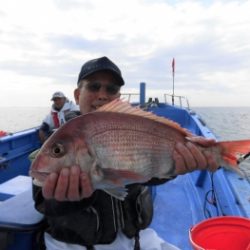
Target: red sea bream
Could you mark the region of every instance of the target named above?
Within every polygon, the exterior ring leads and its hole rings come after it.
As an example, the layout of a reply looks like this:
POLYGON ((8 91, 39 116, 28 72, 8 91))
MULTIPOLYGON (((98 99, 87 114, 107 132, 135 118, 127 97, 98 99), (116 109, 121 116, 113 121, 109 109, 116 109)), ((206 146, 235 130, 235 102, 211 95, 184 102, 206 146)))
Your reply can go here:
MULTIPOLYGON (((81 169, 88 172, 90 176, 95 189, 102 189, 122 200, 126 195, 125 185, 133 183, 142 183, 147 181, 154 177, 161 178, 169 178, 174 175, 175 169, 172 155, 177 142, 187 142, 186 137, 193 136, 190 132, 182 128, 176 123, 165 118, 159 117, 153 114, 131 106, 129 103, 118 100, 112 102, 103 106, 94 112, 79 116, 71 120, 59 128, 43 145, 31 166, 30 174, 38 182, 42 185, 45 178, 50 172, 57 172, 64 168, 70 167, 73 165, 79 165, 81 169)), ((237 169, 237 161, 239 157, 250 152, 250 140, 218 142, 213 146, 207 148, 199 147, 204 151, 210 151, 214 155, 216 160, 219 165, 225 165, 237 169)))

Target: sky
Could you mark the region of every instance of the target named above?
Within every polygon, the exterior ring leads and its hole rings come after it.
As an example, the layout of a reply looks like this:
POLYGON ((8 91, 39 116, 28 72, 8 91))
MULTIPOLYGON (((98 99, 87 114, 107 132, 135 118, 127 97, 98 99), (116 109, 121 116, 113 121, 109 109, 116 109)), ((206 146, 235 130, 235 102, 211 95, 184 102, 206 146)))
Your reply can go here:
POLYGON ((164 100, 164 93, 173 94, 172 61, 175 57, 174 91, 176 95, 187 97, 191 106, 250 106, 250 1, 212 0, 197 1, 165 0, 37 0, 0 0, 0 106, 51 106, 50 98, 55 91, 63 91, 69 98, 73 100, 73 91, 76 86, 77 78, 82 64, 91 59, 103 56, 107 56, 118 65, 121 70, 126 83, 122 89, 122 93, 138 93, 140 81, 146 83, 146 97, 158 97, 160 101, 164 100))

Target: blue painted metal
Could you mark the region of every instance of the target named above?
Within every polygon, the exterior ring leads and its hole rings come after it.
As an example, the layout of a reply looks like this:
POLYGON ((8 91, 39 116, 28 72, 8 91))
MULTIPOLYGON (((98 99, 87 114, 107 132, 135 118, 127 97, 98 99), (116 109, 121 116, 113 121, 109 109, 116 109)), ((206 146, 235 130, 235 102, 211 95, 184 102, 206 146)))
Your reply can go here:
POLYGON ((140 106, 144 106, 145 102, 146 94, 146 84, 142 82, 140 84, 140 106))
POLYGON ((0 183, 10 179, 18 175, 27 175, 30 164, 30 162, 27 156, 36 149, 40 147, 40 142, 38 138, 38 128, 34 128, 27 130, 10 135, 0 138, 0 183))

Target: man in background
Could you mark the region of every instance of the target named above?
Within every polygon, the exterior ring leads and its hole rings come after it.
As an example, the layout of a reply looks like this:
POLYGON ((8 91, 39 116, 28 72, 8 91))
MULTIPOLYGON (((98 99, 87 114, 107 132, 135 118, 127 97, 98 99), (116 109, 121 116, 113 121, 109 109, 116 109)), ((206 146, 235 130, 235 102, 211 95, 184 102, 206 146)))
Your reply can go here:
POLYGON ((51 101, 54 101, 53 102, 50 113, 45 117, 39 130, 39 137, 42 143, 58 128, 65 123, 65 115, 72 111, 78 111, 79 109, 78 105, 76 105, 65 96, 63 92, 57 91, 52 96, 51 101))

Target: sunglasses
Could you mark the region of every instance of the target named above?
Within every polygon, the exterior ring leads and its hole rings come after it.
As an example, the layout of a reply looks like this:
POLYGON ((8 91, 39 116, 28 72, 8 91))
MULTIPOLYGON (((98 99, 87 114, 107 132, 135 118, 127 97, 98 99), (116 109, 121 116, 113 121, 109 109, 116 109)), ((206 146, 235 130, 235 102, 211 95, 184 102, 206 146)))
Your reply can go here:
POLYGON ((93 92, 97 92, 103 87, 105 88, 107 93, 110 95, 115 95, 119 92, 120 88, 120 86, 115 84, 102 85, 100 82, 89 82, 88 84, 87 82, 86 89, 89 91, 95 93, 93 92))

